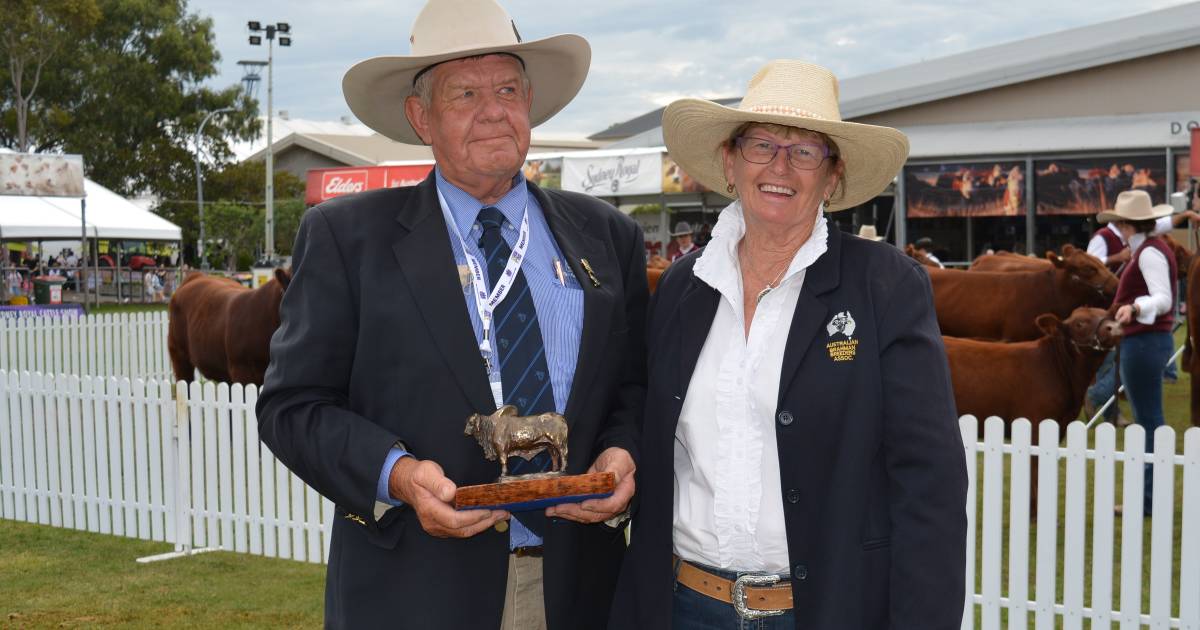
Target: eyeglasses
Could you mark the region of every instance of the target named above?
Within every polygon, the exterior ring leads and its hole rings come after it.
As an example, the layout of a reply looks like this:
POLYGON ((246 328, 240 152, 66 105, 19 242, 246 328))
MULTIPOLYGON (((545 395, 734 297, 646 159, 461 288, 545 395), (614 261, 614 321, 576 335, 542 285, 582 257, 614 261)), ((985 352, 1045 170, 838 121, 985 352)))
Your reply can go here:
POLYGON ((744 159, 749 162, 757 164, 768 164, 772 162, 780 149, 786 149, 789 163, 792 167, 803 170, 816 170, 826 158, 832 156, 829 148, 820 144, 809 142, 805 142, 786 145, 778 144, 766 139, 747 136, 735 138, 735 143, 744 159))

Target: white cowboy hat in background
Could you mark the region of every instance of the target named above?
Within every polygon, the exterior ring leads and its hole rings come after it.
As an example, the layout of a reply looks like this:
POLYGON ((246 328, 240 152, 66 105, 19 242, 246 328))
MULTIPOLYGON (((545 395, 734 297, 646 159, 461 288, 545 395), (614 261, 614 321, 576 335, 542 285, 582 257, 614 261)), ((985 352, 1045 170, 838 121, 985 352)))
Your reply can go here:
POLYGON ((1119 193, 1114 209, 1097 213, 1097 222, 1106 223, 1114 221, 1131 221, 1154 220, 1174 213, 1174 207, 1168 204, 1153 205, 1150 195, 1146 192, 1141 190, 1132 190, 1119 193))
POLYGON ((877 234, 876 225, 866 224, 860 226, 857 236, 861 238, 867 239, 875 241, 880 241, 884 240, 884 237, 877 234))
POLYGON ((680 221, 675 224, 674 229, 669 233, 672 237, 684 235, 689 235, 694 233, 690 224, 685 221, 680 221))
POLYGON ((389 138, 408 144, 423 144, 405 116, 404 100, 413 92, 413 82, 422 70, 446 61, 494 53, 508 53, 521 58, 533 88, 530 121, 532 127, 546 121, 568 104, 581 88, 588 73, 591 55, 590 45, 579 35, 565 34, 527 42, 523 42, 512 17, 494 0, 430 0, 414 20, 410 39, 412 54, 374 57, 357 63, 347 71, 342 83, 345 98, 351 110, 362 123, 389 138))
POLYGON ((775 60, 760 69, 750 81, 745 95, 736 109, 705 100, 691 98, 674 101, 664 111, 662 128, 665 143, 672 158, 687 173, 710 189, 728 196, 720 146, 737 127, 747 122, 773 123, 824 133, 835 141, 845 166, 846 179, 843 194, 836 193, 826 209, 832 211, 845 209, 864 203, 886 189, 906 160, 909 148, 907 137, 897 129, 842 121, 839 108, 837 79, 827 68, 811 63, 793 60, 775 60))

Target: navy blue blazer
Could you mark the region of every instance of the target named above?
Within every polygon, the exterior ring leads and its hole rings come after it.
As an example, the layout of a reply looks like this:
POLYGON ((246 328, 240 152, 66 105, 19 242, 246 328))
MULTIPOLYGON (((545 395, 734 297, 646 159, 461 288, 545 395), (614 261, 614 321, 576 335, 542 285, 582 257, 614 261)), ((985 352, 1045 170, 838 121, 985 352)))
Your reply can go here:
MULTIPOLYGON (((930 282, 920 265, 893 247, 847 235, 832 226, 827 251, 808 269, 786 341, 775 422, 789 557, 797 627, 809 630, 958 629, 964 602, 966 468, 946 356, 934 312, 930 282), (854 319, 853 333, 847 334, 846 319, 854 319)), ((610 629, 669 629, 673 580, 672 572, 673 448, 678 418, 692 375, 721 298, 718 292, 692 275, 697 253, 675 262, 662 277, 648 314, 649 377, 631 544, 621 573, 610 629)))
MULTIPOLYGON (((325 620, 327 627, 452 628, 498 627, 503 607, 508 560, 508 534, 489 530, 468 539, 444 539, 428 536, 409 507, 393 508, 378 522, 373 515, 377 482, 388 450, 400 439, 416 457, 436 461, 459 486, 495 481, 500 463, 486 461, 477 443, 463 433, 469 414, 495 410, 487 376, 478 350, 432 176, 416 187, 377 190, 331 200, 306 212, 294 246, 293 277, 280 306, 281 324, 271 340, 271 362, 257 407, 261 438, 284 464, 337 505, 326 581, 325 620)), ((565 413, 570 428, 568 473, 583 473, 604 448, 619 445, 636 456, 636 437, 645 394, 644 323, 647 295, 643 236, 635 222, 598 198, 562 191, 544 191, 529 183, 571 271, 583 281, 584 311, 579 358, 565 413)), ((625 544, 623 531, 551 518, 545 534, 544 587, 549 629, 604 628, 625 544)))

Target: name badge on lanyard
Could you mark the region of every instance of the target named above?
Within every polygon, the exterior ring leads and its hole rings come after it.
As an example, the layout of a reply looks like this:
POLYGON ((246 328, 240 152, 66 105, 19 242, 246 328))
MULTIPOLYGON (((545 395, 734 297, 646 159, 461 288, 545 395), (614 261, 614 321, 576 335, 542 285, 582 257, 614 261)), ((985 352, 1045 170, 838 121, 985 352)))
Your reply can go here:
MULTIPOLYGON (((492 394, 497 410, 503 405, 503 390, 499 371, 492 360, 496 353, 493 340, 494 310, 504 300, 516 279, 529 245, 528 205, 526 205, 520 225, 517 241, 512 249, 503 272, 490 293, 486 290, 487 285, 484 267, 468 250, 466 243, 451 217, 447 217, 452 232, 457 236, 470 273, 471 292, 481 321, 482 331, 481 340, 478 347, 487 371, 492 394)), ((449 208, 440 190, 438 196, 444 212, 449 208)))

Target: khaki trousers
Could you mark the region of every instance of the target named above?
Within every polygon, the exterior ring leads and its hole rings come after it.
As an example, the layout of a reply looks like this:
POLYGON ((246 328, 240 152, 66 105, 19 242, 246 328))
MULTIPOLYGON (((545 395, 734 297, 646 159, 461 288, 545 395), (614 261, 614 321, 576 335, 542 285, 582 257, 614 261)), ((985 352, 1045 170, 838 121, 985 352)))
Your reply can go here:
POLYGON ((505 603, 501 626, 501 630, 546 630, 546 625, 543 592, 543 565, 541 557, 519 557, 510 553, 509 560, 505 603))

